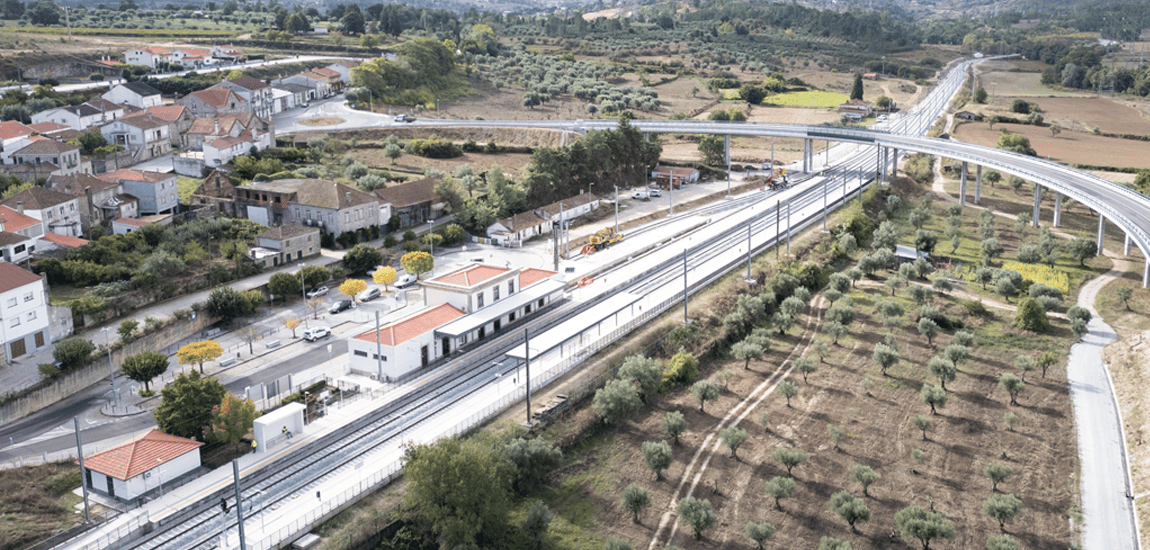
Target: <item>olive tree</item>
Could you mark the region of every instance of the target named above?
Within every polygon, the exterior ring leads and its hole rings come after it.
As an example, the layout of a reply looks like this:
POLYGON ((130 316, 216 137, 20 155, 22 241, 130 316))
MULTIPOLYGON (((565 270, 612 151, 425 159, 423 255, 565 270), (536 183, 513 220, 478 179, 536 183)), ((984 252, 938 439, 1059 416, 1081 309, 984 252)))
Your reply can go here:
POLYGON ((695 540, 701 540, 703 531, 714 525, 717 521, 717 517, 713 511, 711 504, 708 500, 689 497, 680 501, 678 507, 678 514, 686 523, 692 527, 695 540))
POLYGON ((868 490, 869 486, 877 482, 881 476, 868 466, 860 464, 856 464, 851 467, 850 472, 851 477, 863 487, 864 496, 869 496, 868 490))
POLYGON ((784 498, 789 497, 794 491, 796 484, 795 480, 790 477, 775 476, 765 483, 765 488, 768 494, 774 498, 775 502, 775 506, 777 510, 782 510, 780 501, 784 498))
POLYGON ((672 437, 675 445, 679 445, 679 437, 686 428, 686 423, 684 415, 678 411, 670 411, 662 418, 661 423, 662 430, 672 437))
POLYGON ((662 471, 666 470, 671 464, 673 459, 670 445, 664 441, 658 442, 644 442, 641 447, 641 451, 645 463, 656 475, 656 480, 662 480, 662 471))
POLYGON ((870 513, 869 509, 863 500, 856 497, 846 491, 840 491, 831 496, 830 506, 833 511, 848 522, 852 532, 857 532, 855 525, 860 521, 868 521, 870 517, 870 513))

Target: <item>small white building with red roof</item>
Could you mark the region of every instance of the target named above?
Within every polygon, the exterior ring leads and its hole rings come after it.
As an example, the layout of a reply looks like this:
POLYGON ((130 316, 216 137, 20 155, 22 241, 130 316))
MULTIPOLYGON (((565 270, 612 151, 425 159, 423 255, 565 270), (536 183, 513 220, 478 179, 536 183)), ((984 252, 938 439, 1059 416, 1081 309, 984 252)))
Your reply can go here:
POLYGON ((454 351, 451 341, 447 339, 436 341, 434 332, 436 328, 464 316, 465 312, 449 304, 444 303, 420 311, 384 325, 377 331, 373 329, 353 337, 348 342, 348 355, 351 372, 365 373, 385 380, 395 378, 428 365, 432 362, 454 351))
POLYGON ((149 67, 154 69, 162 63, 166 63, 170 61, 171 51, 165 48, 157 47, 143 47, 130 50, 124 52, 125 59, 125 63, 129 65, 136 65, 149 67))
POLYGON ((162 484, 169 483, 198 469, 201 465, 200 448, 204 443, 164 433, 154 429, 145 434, 124 444, 84 457, 83 481, 89 489, 120 500, 129 501, 160 488, 162 484))
POLYGON ((6 362, 42 348, 51 343, 50 318, 48 307, 48 293, 47 284, 41 276, 10 263, 0 261, 0 338, 3 344, 2 354, 6 362))

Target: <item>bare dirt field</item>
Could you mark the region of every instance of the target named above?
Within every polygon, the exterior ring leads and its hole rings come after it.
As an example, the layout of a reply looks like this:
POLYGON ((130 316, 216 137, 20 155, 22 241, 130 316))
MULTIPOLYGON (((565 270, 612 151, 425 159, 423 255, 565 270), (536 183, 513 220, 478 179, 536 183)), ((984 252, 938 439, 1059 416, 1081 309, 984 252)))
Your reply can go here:
POLYGON ((1076 132, 1065 132, 1054 138, 1048 128, 1027 125, 997 124, 992 131, 986 123, 964 123, 957 126, 952 134, 958 140, 994 147, 1002 129, 1025 135, 1030 139, 1032 146, 1041 157, 1049 156, 1051 160, 1071 164, 1079 163, 1106 166, 1150 168, 1150 157, 1145 154, 1148 146, 1145 142, 1097 136, 1076 132))
POLYGON ((978 72, 979 84, 989 93, 996 97, 1001 96, 1026 97, 1086 97, 1094 95, 1089 92, 1075 90, 1071 91, 1054 90, 1041 83, 1041 73, 1048 65, 1035 62, 1026 62, 1009 60, 989 61, 979 65, 978 72))
POLYGON ((1123 134, 1150 135, 1150 119, 1143 115, 1133 104, 1145 102, 1117 101, 1106 98, 1068 98, 1062 97, 1036 100, 1048 122, 1056 122, 1062 125, 1064 129, 1072 129, 1077 131, 1092 132, 1095 127, 1106 133, 1123 134))
POLYGON ((517 179, 525 175, 525 168, 530 160, 530 154, 514 153, 493 154, 465 153, 460 157, 449 159, 435 159, 406 155, 398 159, 395 166, 390 164, 390 159, 385 156, 382 149, 359 148, 348 153, 371 168, 391 170, 422 174, 427 168, 435 168, 451 174, 460 166, 467 164, 477 173, 486 171, 498 164, 509 177, 517 179))

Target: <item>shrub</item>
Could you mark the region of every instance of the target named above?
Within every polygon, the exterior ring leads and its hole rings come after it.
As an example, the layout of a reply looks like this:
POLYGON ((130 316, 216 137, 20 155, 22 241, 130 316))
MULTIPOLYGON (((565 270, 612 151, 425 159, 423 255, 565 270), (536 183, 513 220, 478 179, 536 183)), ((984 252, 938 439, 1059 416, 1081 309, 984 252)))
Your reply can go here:
POLYGON ((697 360, 695 356, 685 351, 681 350, 669 360, 663 374, 662 389, 666 390, 677 386, 693 382, 699 375, 697 360))

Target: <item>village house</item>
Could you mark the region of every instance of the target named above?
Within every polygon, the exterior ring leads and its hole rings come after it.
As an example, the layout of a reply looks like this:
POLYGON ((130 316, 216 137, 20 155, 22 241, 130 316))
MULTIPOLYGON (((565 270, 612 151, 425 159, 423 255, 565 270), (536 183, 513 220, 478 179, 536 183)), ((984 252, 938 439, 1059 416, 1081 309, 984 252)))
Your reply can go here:
POLYGON ((53 176, 48 179, 48 188, 74 197, 77 201, 82 231, 86 235, 91 227, 103 225, 111 220, 123 217, 136 217, 138 213, 138 200, 134 197, 124 194, 122 185, 117 181, 108 181, 86 174, 75 174, 68 176, 53 176))
POLYGON ((320 242, 321 234, 319 229, 315 227, 308 227, 296 224, 287 224, 272 228, 257 236, 257 246, 249 250, 249 255, 256 264, 266 268, 271 268, 297 261, 320 254, 320 242))
POLYGON ((441 197, 435 192, 435 188, 442 181, 436 178, 426 178, 406 183, 377 189, 373 192, 382 207, 389 204, 385 211, 381 211, 380 218, 386 224, 392 216, 398 217, 400 229, 416 226, 434 220, 442 215, 444 207, 441 197))
POLYGON ((101 95, 102 98, 115 104, 130 105, 139 109, 145 109, 162 105, 161 92, 144 82, 124 82, 114 86, 108 91, 101 95))
POLYGON ((226 79, 212 87, 224 87, 230 89, 248 102, 250 106, 250 112, 259 117, 269 119, 274 114, 272 100, 272 89, 268 84, 258 79, 248 76, 243 76, 233 79, 226 79))
POLYGON ((190 93, 186 96, 176 101, 176 104, 187 107, 195 118, 215 117, 226 113, 251 113, 252 109, 249 103, 229 88, 223 87, 214 87, 190 93))
POLYGON ((178 204, 177 180, 176 175, 158 172, 126 169, 121 169, 110 172, 99 174, 98 178, 107 182, 118 182, 122 187, 124 192, 136 198, 139 202, 137 208, 140 215, 147 215, 174 212, 178 204))
POLYGON ((51 343, 50 318, 48 308, 48 285, 43 277, 10 263, 2 262, 0 266, 0 336, 3 342, 3 359, 5 363, 45 347, 51 343))
POLYGON ((155 69, 162 64, 170 62, 170 56, 171 52, 167 49, 159 47, 145 47, 124 51, 125 63, 129 65, 134 65, 143 66, 155 69))
POLYGON ((83 232, 80 216, 81 212, 77 198, 62 192, 42 187, 30 187, 4 200, 0 204, 14 210, 19 213, 41 221, 43 232, 73 237, 80 237, 83 232))
POLYGON ((121 118, 101 127, 100 131, 109 144, 120 145, 132 156, 133 161, 141 161, 167 154, 171 148, 171 135, 174 124, 145 113, 138 113, 121 118))
POLYGON ((236 210, 249 220, 269 227, 293 223, 311 227, 318 227, 335 238, 343 233, 380 225, 378 200, 372 195, 333 181, 317 179, 285 179, 266 182, 255 182, 236 189, 236 210))

